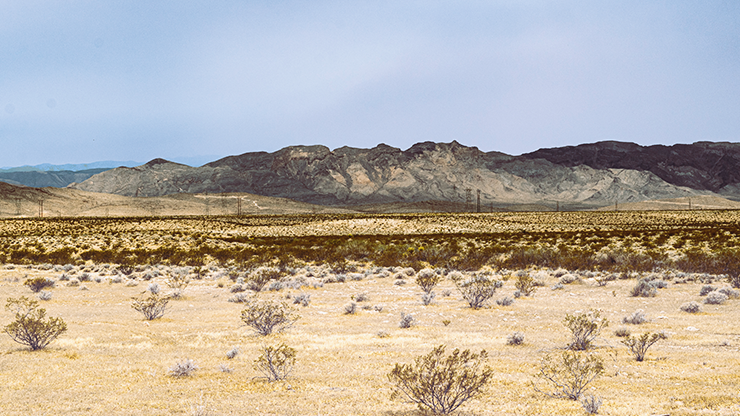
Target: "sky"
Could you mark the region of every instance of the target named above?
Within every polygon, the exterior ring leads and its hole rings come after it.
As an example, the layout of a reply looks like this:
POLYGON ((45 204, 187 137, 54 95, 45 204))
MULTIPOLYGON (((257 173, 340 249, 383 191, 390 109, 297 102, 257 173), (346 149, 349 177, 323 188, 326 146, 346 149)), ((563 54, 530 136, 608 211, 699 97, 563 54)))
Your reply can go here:
POLYGON ((255 151, 275 151, 286 146, 322 144, 332 149, 344 146, 370 148, 382 143, 405 149, 421 141, 452 142, 517 155, 543 148, 609 140, 628 141, 645 145, 721 141, 740 142, 740 1, 623 0, 603 1, 454 0, 290 1, 273 0, 79 1, 0 0, 0 166, 79 163, 107 160, 147 161, 158 157, 201 164, 221 157, 255 151))

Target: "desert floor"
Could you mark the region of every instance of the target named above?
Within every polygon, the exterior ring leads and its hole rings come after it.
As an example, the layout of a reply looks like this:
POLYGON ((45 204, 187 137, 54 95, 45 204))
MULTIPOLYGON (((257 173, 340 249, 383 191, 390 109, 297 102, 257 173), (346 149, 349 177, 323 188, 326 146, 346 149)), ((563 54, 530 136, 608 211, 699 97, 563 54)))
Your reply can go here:
MULTIPOLYGON (((37 299, 24 283, 28 278, 45 277, 55 280, 51 300, 39 301, 49 316, 64 318, 69 329, 45 349, 33 352, 0 333, 0 413, 7 415, 205 415, 421 415, 411 402, 390 399, 393 386, 386 377, 396 363, 409 363, 442 343, 451 349, 487 350, 494 375, 484 394, 462 405, 458 415, 585 415, 579 402, 549 397, 535 390, 533 383, 546 388, 536 377, 543 356, 561 353, 571 339, 563 317, 598 308, 610 323, 597 340, 595 352, 605 360, 606 372, 591 384, 587 393, 604 398, 599 415, 740 415, 740 300, 730 299, 720 305, 706 305, 699 293, 703 285, 726 286, 721 277, 664 270, 621 275, 601 286, 598 281, 615 273, 592 270, 568 271, 576 280, 555 290, 565 271, 531 266, 525 271, 542 283, 531 297, 520 297, 507 307, 492 302, 480 310, 470 309, 449 277, 436 287, 434 303, 424 307, 413 273, 407 268, 359 264, 354 271, 339 273, 319 261, 291 266, 282 289, 249 294, 258 298, 285 301, 301 317, 283 333, 260 337, 239 320, 244 304, 231 302, 234 265, 206 262, 202 278, 196 278, 193 267, 173 265, 140 265, 132 275, 120 274, 120 267, 80 260, 68 266, 7 264, 0 266, 0 300, 22 296, 37 299), (190 271, 192 281, 161 319, 146 322, 131 306, 131 300, 156 282, 165 294, 173 291, 165 284, 168 274, 190 271), (296 366, 287 381, 267 382, 253 365, 262 347, 283 343, 296 349, 296 366), (645 362, 637 362, 613 331, 626 327, 633 334, 663 331, 669 336, 649 349, 645 362), (641 276, 668 282, 654 297, 631 297, 630 292, 641 276), (188 377, 172 377, 167 371, 182 359, 192 359, 199 369, 188 377), (622 324, 622 318, 643 309, 649 321, 640 325, 622 324), (344 314, 345 307, 357 295, 367 295, 354 314, 344 314), (684 313, 679 307, 690 300, 701 303, 702 313, 684 313), (398 327, 402 312, 414 315, 416 325, 406 329, 398 327), (525 334, 524 345, 507 346, 507 337, 516 332, 525 334), (294 305, 291 299, 300 294, 310 295, 309 306, 294 305), (231 360, 225 355, 236 346, 240 353, 231 360), (146 281, 144 275, 159 275, 146 281)), ((128 233, 145 223, 128 224, 129 229, 97 237, 77 231, 71 242, 61 221, 49 222, 52 231, 36 231, 41 221, 15 222, 4 224, 3 243, 7 250, 58 244, 69 246, 100 240, 138 241, 128 233)), ((694 222, 705 227, 736 230, 736 213, 708 213, 694 222), (706 219, 720 218, 721 225, 706 219)), ((601 222, 578 224, 577 218, 561 226, 586 238, 588 229, 621 227, 619 221, 598 213, 601 222)), ((505 281, 492 300, 513 296, 516 271, 484 268, 505 281)), ((141 239, 143 245, 159 232, 168 241, 189 236, 185 226, 170 234, 153 227, 141 239)), ((343 232, 361 232, 369 220, 365 216, 353 226, 342 217, 343 232)), ((679 230, 674 214, 667 214, 656 230, 679 230)), ((498 222, 500 228, 527 227, 525 216, 516 215, 516 221, 498 222)), ((231 236, 235 233, 224 223, 208 232, 231 236)), ((0 327, 12 322, 13 313, 0 310, 0 327)), ((395 228, 401 219, 381 217, 377 220, 395 228)), ((674 234, 665 240, 666 249, 678 247, 674 234)), ((724 244, 734 244, 737 235, 727 231, 724 244)), ((250 232, 240 222, 233 223, 237 234, 250 232)), ((451 226, 468 229, 465 221, 450 221, 451 226)), ((311 225, 299 225, 291 229, 309 233, 311 225)), ((126 219, 115 219, 114 227, 126 227, 126 219)), ((253 225, 255 231, 268 233, 264 225, 253 225)), ((446 224, 429 220, 437 230, 446 224)))

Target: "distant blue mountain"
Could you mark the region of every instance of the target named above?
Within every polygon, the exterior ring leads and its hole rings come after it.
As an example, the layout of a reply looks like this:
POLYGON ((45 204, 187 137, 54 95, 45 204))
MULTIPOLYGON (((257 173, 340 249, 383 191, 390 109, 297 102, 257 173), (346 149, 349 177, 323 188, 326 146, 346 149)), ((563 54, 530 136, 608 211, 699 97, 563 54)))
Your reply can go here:
POLYGON ((80 171, 94 169, 110 169, 123 166, 126 167, 132 167, 141 165, 141 162, 127 161, 100 161, 83 164, 71 164, 55 165, 46 163, 33 166, 9 167, 0 168, 0 172, 46 172, 69 171, 80 171))

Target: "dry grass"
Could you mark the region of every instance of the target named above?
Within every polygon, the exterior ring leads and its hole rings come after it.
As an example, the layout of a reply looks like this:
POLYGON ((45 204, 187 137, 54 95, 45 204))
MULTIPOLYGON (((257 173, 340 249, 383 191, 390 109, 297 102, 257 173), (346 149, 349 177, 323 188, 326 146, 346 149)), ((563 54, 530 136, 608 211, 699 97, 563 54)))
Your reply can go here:
MULTIPOLYGON (((496 375, 486 394, 461 409, 475 415, 583 415, 579 403, 547 398, 533 391, 530 385, 539 361, 547 351, 566 346, 570 335, 561 323, 565 314, 598 307, 611 322, 617 322, 627 313, 641 308, 655 319, 641 326, 644 331, 665 330, 670 338, 652 347, 644 363, 638 363, 608 330, 596 344, 615 349, 617 358, 607 360, 607 375, 594 383, 594 394, 604 397, 601 414, 620 415, 669 414, 680 415, 740 413, 740 358, 740 301, 714 306, 706 305, 703 314, 681 313, 680 304, 699 299, 700 284, 672 285, 653 298, 630 298, 632 280, 618 281, 604 288, 591 282, 569 285, 564 291, 539 290, 533 298, 521 298, 511 306, 471 310, 455 291, 452 281, 444 280, 436 290, 453 290, 453 296, 438 298, 436 304, 422 307, 419 297, 421 290, 414 285, 395 286, 392 279, 369 278, 315 289, 301 289, 312 296, 311 306, 300 309, 301 319, 287 332, 267 338, 255 336, 239 322, 241 305, 227 302, 230 293, 209 280, 195 281, 162 320, 146 322, 130 308, 128 300, 144 288, 104 283, 88 283, 88 292, 74 287, 56 287, 54 299, 44 304, 51 316, 63 316, 70 330, 44 351, 32 353, 11 342, 7 336, 0 337, 0 384, 0 412, 10 415, 43 414, 71 415, 82 414, 189 414, 192 403, 205 396, 214 415, 259 414, 414 415, 413 405, 389 400, 391 388, 385 376, 396 362, 410 362, 415 356, 428 353, 435 345, 488 351, 496 375), (264 343, 284 342, 297 350, 297 363, 292 377, 287 382, 267 383, 251 365, 264 343), (343 315, 342 308, 351 293, 367 293, 373 304, 384 305, 382 312, 362 309, 355 315, 343 315), (177 379, 167 376, 168 367, 182 359, 191 358, 201 369, 188 378, 177 379), (401 312, 413 313, 418 324, 409 329, 398 329, 397 322, 401 312), (525 333, 527 342, 516 348, 505 345, 508 336, 516 330, 525 333), (237 345, 241 354, 229 361, 230 373, 220 371, 219 366, 227 361, 225 353, 237 345), (391 335, 381 338, 376 335, 381 330, 391 335)), ((29 291, 14 279, 26 273, 33 275, 43 272, 24 269, 1 271, 1 297, 16 297, 29 291)), ((266 298, 284 298, 286 290, 259 294, 266 298)), ((510 295, 515 289, 512 279, 499 291, 510 295)), ((558 280, 553 276, 546 283, 553 284, 558 280)), ((612 349, 601 348, 606 357, 612 349)))
MULTIPOLYGON (((49 316, 63 317, 69 330, 45 350, 31 353, 0 333, 0 413, 10 415, 46 414, 187 415, 204 406, 214 415, 418 415, 412 404, 390 401, 391 387, 386 376, 396 363, 407 363, 442 343, 452 348, 488 351, 495 376, 485 395, 462 406, 462 415, 584 415, 580 403, 544 397, 530 387, 544 354, 568 345, 571 333, 562 325, 565 315, 599 309, 612 325, 595 341, 606 360, 607 374, 594 382, 591 394, 605 398, 600 415, 739 415, 740 411, 740 300, 730 299, 721 305, 702 305, 702 313, 688 314, 679 308, 689 301, 701 302, 700 287, 718 279, 714 276, 657 271, 669 283, 650 298, 629 296, 638 278, 655 277, 640 271, 639 256, 650 266, 717 269, 736 257, 709 258, 740 244, 739 214, 735 211, 654 213, 546 213, 244 217, 0 220, 0 256, 15 263, 51 262, 49 254, 67 249, 58 258, 76 265, 67 271, 19 265, 0 268, 0 300, 31 294, 24 279, 49 276, 57 280, 52 299, 42 303, 49 316), (561 278, 554 270, 529 268, 527 272, 543 284, 531 297, 520 297, 511 305, 471 310, 448 277, 435 288, 435 302, 423 306, 417 284, 394 285, 401 270, 376 267, 383 261, 425 267, 453 253, 458 264, 510 267, 496 272, 506 281, 495 297, 514 296, 516 270, 555 254, 577 266, 568 269, 578 279, 559 290, 550 290, 561 278), (260 338, 239 320, 243 304, 229 302, 231 286, 252 268, 264 264, 281 268, 281 279, 304 279, 308 286, 261 292, 256 296, 290 303, 301 318, 286 332, 260 338), (185 264, 197 258, 208 268, 201 280, 190 274, 191 282, 161 320, 146 321, 130 307, 131 298, 142 293, 150 282, 164 287, 171 268, 141 264, 185 264), (613 331, 622 318, 640 308, 651 318, 638 332, 665 331, 668 337, 650 349, 644 362, 637 363, 613 331), (288 381, 268 383, 253 366, 262 346, 282 343, 297 349, 296 365, 288 381), (199 368, 191 377, 173 378, 166 373, 175 362, 191 358, 199 368), (103 265, 80 256, 87 251, 120 256, 132 266, 103 265), (352 294, 366 294, 369 299, 353 316, 342 313, 352 294), (285 298, 288 293, 310 295, 310 305, 301 308, 285 298), (413 314, 416 324, 407 330, 397 327, 401 313, 413 314), (505 344, 513 332, 523 332, 526 342, 516 348, 505 344), (624 266, 624 272, 609 270, 609 253, 624 266), (240 354, 229 360, 225 353, 238 346, 240 354), (591 266, 603 269, 592 276, 584 272, 591 266), (398 257, 376 257, 385 250, 398 257), (130 260, 140 253, 144 262, 130 260), (71 280, 58 281, 63 272, 71 280), (345 283, 318 283, 334 279, 345 283), (309 273, 303 262, 314 266, 309 273)), ((11 314, 0 313, 0 326, 11 322, 11 314)))

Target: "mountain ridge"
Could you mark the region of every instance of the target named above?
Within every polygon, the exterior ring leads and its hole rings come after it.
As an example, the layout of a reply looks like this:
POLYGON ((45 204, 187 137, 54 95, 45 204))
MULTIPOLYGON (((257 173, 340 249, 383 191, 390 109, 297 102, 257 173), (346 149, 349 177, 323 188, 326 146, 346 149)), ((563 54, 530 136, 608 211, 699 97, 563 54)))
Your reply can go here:
POLYGON ((313 204, 342 206, 401 202, 410 203, 428 200, 476 203, 480 190, 481 204, 536 203, 563 201, 594 206, 610 205, 616 201, 629 202, 716 194, 715 190, 723 190, 723 196, 740 197, 740 176, 729 175, 731 166, 740 167, 740 144, 701 142, 671 153, 675 145, 657 149, 624 142, 601 142, 564 148, 542 149, 528 154, 513 156, 498 152, 486 152, 454 142, 447 143, 421 142, 403 150, 382 143, 369 149, 344 146, 333 150, 321 145, 291 146, 272 152, 250 152, 222 158, 199 167, 192 167, 158 159, 133 168, 118 168, 97 174, 70 187, 88 191, 140 197, 162 196, 174 193, 198 193, 245 192, 258 195, 287 198, 313 204), (710 163, 722 147, 733 156, 718 168, 710 163), (646 162, 630 160, 630 154, 660 164, 657 168, 646 162), (692 150, 704 158, 698 162, 687 159, 692 150), (717 172, 725 175, 719 180, 710 176, 717 172))

